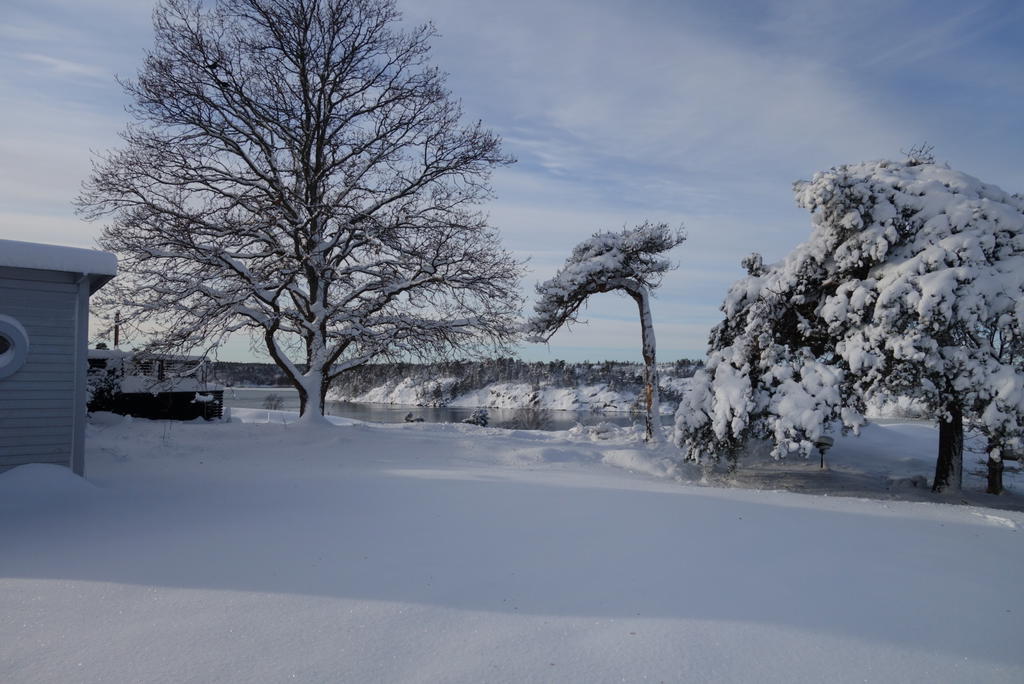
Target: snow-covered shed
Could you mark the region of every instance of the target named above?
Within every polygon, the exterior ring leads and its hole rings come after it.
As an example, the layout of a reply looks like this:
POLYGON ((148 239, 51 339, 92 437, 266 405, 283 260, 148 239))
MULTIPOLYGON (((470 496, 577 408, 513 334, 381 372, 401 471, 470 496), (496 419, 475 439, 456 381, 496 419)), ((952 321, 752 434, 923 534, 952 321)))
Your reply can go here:
POLYGON ((117 263, 114 255, 101 251, 0 239, 0 471, 26 463, 49 463, 69 466, 77 474, 84 474, 84 445, 89 297, 117 273, 117 263))

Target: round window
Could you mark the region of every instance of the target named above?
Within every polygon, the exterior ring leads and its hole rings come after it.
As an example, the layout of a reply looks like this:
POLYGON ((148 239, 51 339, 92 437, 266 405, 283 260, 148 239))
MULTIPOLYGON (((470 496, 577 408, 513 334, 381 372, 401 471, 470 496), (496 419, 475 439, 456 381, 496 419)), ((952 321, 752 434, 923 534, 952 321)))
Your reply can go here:
POLYGON ((27 358, 29 347, 28 336, 23 326, 15 319, 6 315, 0 315, 0 379, 6 378, 19 370, 24 364, 27 358))

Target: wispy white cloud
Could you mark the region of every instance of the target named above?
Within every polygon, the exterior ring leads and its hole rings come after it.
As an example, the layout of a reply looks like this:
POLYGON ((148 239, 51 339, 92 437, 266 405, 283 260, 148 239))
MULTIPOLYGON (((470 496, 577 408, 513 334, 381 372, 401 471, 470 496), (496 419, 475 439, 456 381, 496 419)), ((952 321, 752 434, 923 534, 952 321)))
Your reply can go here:
POLYGON ((740 171, 752 162, 786 161, 794 156, 839 158, 855 150, 889 150, 905 138, 899 124, 872 103, 870 93, 858 92, 841 71, 784 53, 763 50, 733 34, 714 34, 688 22, 685 15, 632 14, 618 5, 594 3, 560 3, 557 11, 527 0, 503 11, 499 21, 487 18, 490 8, 478 3, 458 2, 418 5, 417 12, 436 14, 445 34, 440 50, 451 55, 454 77, 485 87, 486 97, 494 99, 500 89, 502 113, 521 126, 510 139, 532 153, 548 168, 563 173, 588 169, 603 158, 621 163, 660 164, 679 173, 740 171), (476 55, 471 64, 457 59, 471 50, 476 55))
MULTIPOLYGON (((594 230, 615 228, 647 218, 686 224, 691 239, 678 250, 679 269, 667 276, 661 293, 666 313, 680 335, 691 335, 682 347, 703 349, 707 329, 729 284, 740 275, 739 259, 754 250, 772 260, 779 259, 807 236, 808 217, 793 206, 791 182, 841 162, 900 155, 899 150, 927 138, 947 154, 977 160, 987 153, 985 167, 1012 180, 1015 156, 999 163, 1000 147, 979 139, 986 127, 962 128, 950 136, 949 114, 992 116, 963 104, 934 104, 936 83, 953 77, 959 61, 972 60, 976 88, 984 78, 1006 68, 978 47, 1001 14, 991 1, 945 9, 919 0, 867 0, 861 3, 824 0, 775 0, 754 4, 680 2, 625 5, 600 1, 488 3, 471 0, 421 0, 403 3, 413 22, 432 17, 442 33, 435 54, 471 113, 499 129, 522 164, 495 177, 499 198, 490 211, 517 253, 534 253, 530 277, 539 281, 553 273, 574 243, 594 230), (926 93, 916 93, 902 80, 921 73, 926 93)), ((1020 132, 1013 132, 1010 145, 1020 145, 1020 132)))
MULTIPOLYGON (((1020 77, 1024 5, 1014 0, 982 0, 966 4, 943 0, 769 0, 761 3, 670 0, 627 4, 614 0, 398 0, 412 22, 433 19, 443 35, 435 43, 435 63, 451 73, 450 85, 470 116, 498 129, 520 164, 494 174, 497 200, 486 207, 511 250, 531 259, 526 287, 553 274, 574 244, 595 231, 617 229, 647 219, 685 225, 690 239, 673 254, 680 267, 666 276, 655 309, 662 357, 701 352, 727 286, 740 274, 739 259, 753 250, 778 260, 807 235, 808 217, 793 206, 791 182, 837 163, 899 154, 899 149, 926 139, 937 145, 940 157, 1011 190, 1024 190, 1024 137, 1018 124, 1024 85, 1020 77)), ((125 124, 124 99, 111 77, 136 71, 147 43, 150 3, 133 0, 8 0, 0 30, 0 194, 0 237, 89 244, 100 227, 80 223, 69 206, 89 168, 90 151, 117 145, 116 131, 125 124)), ((610 296, 592 302, 593 325, 557 336, 551 357, 637 356, 631 302, 610 296)))
POLYGON ((22 53, 17 56, 22 60, 41 65, 54 74, 62 76, 81 76, 98 79, 109 79, 111 75, 102 68, 92 65, 59 58, 48 55, 33 53, 22 53))
POLYGON ((9 43, 15 41, 19 42, 40 41, 46 40, 52 38, 52 27, 39 22, 35 22, 28 24, 5 22, 0 24, 0 38, 9 43))
POLYGON ((41 92, 19 93, 18 106, 0 109, 0 159, 5 160, 0 166, 0 209, 40 214, 71 213, 71 202, 90 169, 91 151, 115 145, 118 140, 116 134, 124 123, 116 113, 96 109, 86 104, 63 100, 57 96, 41 92))
POLYGON ((777 0, 766 4, 768 17, 757 25, 757 29, 792 51, 816 55, 819 59, 841 66, 856 59, 856 69, 879 67, 891 70, 903 69, 946 56, 959 61, 963 56, 960 51, 999 27, 1021 21, 1023 6, 1012 0, 977 0, 971 3, 923 2, 916 0, 863 0, 853 3, 842 0, 777 0))

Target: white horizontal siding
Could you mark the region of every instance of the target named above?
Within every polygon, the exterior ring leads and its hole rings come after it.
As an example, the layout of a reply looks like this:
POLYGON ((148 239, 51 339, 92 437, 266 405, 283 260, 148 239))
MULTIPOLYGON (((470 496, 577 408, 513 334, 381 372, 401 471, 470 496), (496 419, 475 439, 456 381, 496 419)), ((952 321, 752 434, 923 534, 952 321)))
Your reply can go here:
POLYGON ((65 442, 67 438, 69 427, 67 424, 59 425, 48 425, 36 426, 31 433, 14 436, 6 436, 0 437, 0 447, 8 447, 19 446, 27 444, 61 444, 65 442))
POLYGON ((29 352, 24 366, 10 377, 0 380, 0 470, 27 463, 51 463, 70 464, 76 411, 74 392, 75 350, 77 345, 75 326, 78 288, 67 274, 34 273, 31 279, 0 278, 0 312, 19 320, 29 336, 29 352))
POLYGON ((42 415, 37 411, 28 411, 16 416, 0 416, 0 435, 6 430, 8 434, 12 434, 16 437, 42 428, 62 428, 71 431, 73 424, 73 412, 67 410, 66 415, 58 416, 48 414, 42 415))
POLYGON ((19 390, 14 396, 8 389, 7 383, 3 383, 5 391, 0 396, 0 406, 8 404, 13 408, 28 401, 42 401, 59 405, 70 404, 73 400, 70 392, 63 392, 51 386, 40 384, 33 384, 29 387, 19 390))
MULTIPOLYGON (((65 410, 72 411, 72 396, 57 396, 58 392, 52 392, 50 396, 38 396, 10 399, 0 398, 0 414, 19 411, 65 410)), ((56 416, 56 413, 50 415, 56 416)))
POLYGON ((27 365, 15 374, 3 380, 5 388, 7 382, 21 382, 25 383, 46 382, 52 382, 62 380, 73 379, 68 373, 68 369, 66 365, 62 364, 42 363, 36 363, 31 366, 27 365))
POLYGON ((29 289, 36 292, 70 293, 77 289, 72 277, 58 278, 61 282, 52 282, 36 280, 4 278, 0 277, 0 298, 7 296, 16 296, 29 289))
POLYGON ((4 301, 4 308, 11 315, 26 319, 26 323, 60 326, 67 316, 73 316, 74 307, 65 302, 58 301, 69 294, 63 293, 35 293, 24 291, 19 295, 10 299, 5 295, 0 301, 4 301), (32 301, 47 300, 47 308, 37 308, 32 301), (24 298, 30 298, 27 302, 24 298))
POLYGON ((63 455, 66 460, 70 444, 70 440, 67 442, 62 442, 46 444, 24 444, 13 446, 8 446, 0 447, 0 463, 20 458, 36 455, 56 458, 63 455))
POLYGON ((50 374, 37 373, 23 377, 5 379, 3 384, 4 392, 9 393, 25 391, 34 391, 43 390, 67 393, 69 397, 74 389, 73 381, 64 374, 57 372, 50 374))

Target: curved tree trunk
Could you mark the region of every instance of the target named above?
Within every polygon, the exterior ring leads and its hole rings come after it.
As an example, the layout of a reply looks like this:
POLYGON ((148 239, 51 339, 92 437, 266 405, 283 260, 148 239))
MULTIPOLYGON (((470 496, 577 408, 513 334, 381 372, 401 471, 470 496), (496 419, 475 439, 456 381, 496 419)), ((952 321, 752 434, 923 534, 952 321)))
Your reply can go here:
POLYGON ((644 363, 645 407, 645 441, 663 442, 663 436, 660 424, 660 407, 658 381, 656 362, 656 343, 650 306, 650 295, 646 288, 629 292, 638 305, 640 316, 642 332, 642 352, 644 363))
POLYGON ((304 424, 314 424, 327 422, 324 416, 326 391, 328 386, 325 369, 321 368, 313 368, 298 378, 298 382, 294 383, 298 389, 300 400, 300 422, 304 424))
POLYGON ((946 415, 941 417, 939 427, 939 441, 936 468, 932 491, 937 493, 949 490, 955 492, 960 491, 962 484, 963 420, 962 410, 958 398, 953 398, 948 404, 946 415))
MULTIPOLYGON (((324 414, 326 393, 329 385, 331 366, 325 343, 325 336, 315 336, 306 340, 307 363, 305 371, 293 364, 281 350, 275 338, 276 326, 267 330, 264 335, 267 348, 273 360, 285 373, 288 379, 298 392, 300 405, 299 411, 300 415, 299 422, 307 424, 327 423, 324 414)), ((359 359, 350 365, 357 365, 367 359, 359 359)))

